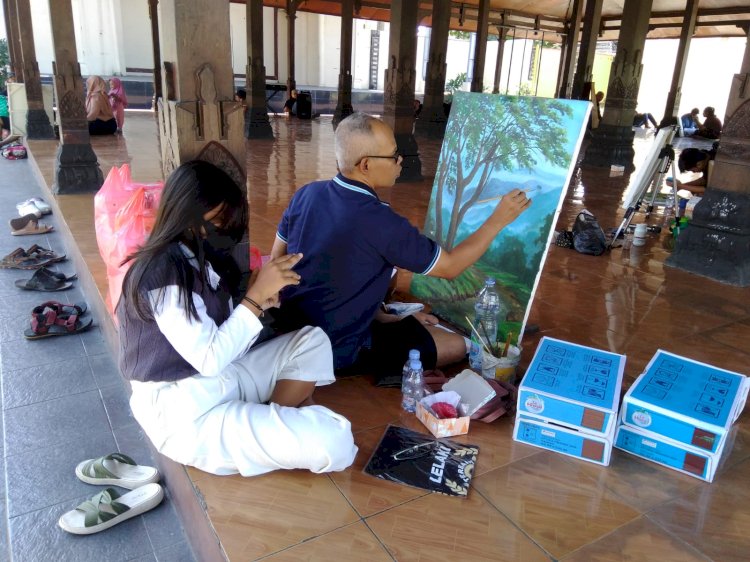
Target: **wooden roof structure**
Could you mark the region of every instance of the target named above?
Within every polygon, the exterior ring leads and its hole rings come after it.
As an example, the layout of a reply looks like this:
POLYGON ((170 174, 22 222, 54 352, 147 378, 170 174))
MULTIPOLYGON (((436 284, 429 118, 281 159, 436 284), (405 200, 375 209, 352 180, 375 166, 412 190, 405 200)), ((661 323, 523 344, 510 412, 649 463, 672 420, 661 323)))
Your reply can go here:
MULTIPOLYGON (((566 32, 566 24, 573 8, 573 0, 490 0, 490 33, 497 33, 498 25, 521 30, 532 30, 545 33, 549 41, 558 41, 566 32)), ((694 37, 722 37, 745 36, 750 22, 750 0, 699 0, 698 20, 694 37)), ((653 0, 650 28, 647 39, 679 38, 685 8, 686 0, 653 0)), ((341 2, 334 0, 264 0, 264 6, 286 9, 290 3, 296 4, 298 11, 340 16, 341 2)), ((477 16, 479 0, 453 0, 450 29, 471 32, 476 31, 477 16)), ((603 0, 601 40, 614 40, 618 39, 624 0, 603 0)), ((390 18, 390 0, 354 0, 356 18, 387 22, 390 18)), ((420 25, 431 26, 432 2, 427 0, 412 0, 420 3, 420 25)), ((231 0, 243 4, 245 0, 231 0)))

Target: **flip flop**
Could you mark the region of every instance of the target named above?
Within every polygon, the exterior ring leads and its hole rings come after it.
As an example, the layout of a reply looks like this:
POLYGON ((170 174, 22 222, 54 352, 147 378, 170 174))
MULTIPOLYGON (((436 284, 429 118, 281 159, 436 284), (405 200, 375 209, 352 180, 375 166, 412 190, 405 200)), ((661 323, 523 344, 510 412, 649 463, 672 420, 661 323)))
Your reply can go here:
POLYGON ((23 221, 31 217, 21 228, 17 228, 11 231, 11 234, 15 236, 28 235, 42 234, 50 232, 55 229, 54 227, 43 223, 39 223, 37 218, 30 214, 18 219, 13 219, 10 221, 12 229, 14 227, 13 222, 17 220, 23 221))
POLYGON ((108 488, 79 505, 76 509, 64 513, 57 522, 63 530, 73 534, 86 535, 100 532, 126 520, 146 512, 157 506, 162 500, 164 496, 163 488, 159 484, 151 483, 121 495, 115 488, 108 488))
MULTIPOLYGON (((40 210, 38 215, 32 212, 25 213, 25 214, 17 218, 12 219, 8 222, 12 230, 18 230, 23 228, 27 226, 30 222, 35 221, 41 216, 40 210)), ((36 209, 36 207, 33 208, 36 209)))
POLYGON ((79 463, 75 470, 76 476, 85 483, 97 485, 114 485, 129 489, 134 489, 158 481, 160 476, 156 468, 138 465, 132 458, 120 453, 113 453, 99 458, 86 460, 79 463))
POLYGON ((52 207, 40 197, 34 197, 25 201, 18 203, 16 207, 20 216, 23 216, 27 214, 35 214, 38 218, 43 215, 52 214, 52 207))
POLYGON ((62 273, 52 271, 44 267, 40 267, 30 279, 20 279, 15 281, 15 285, 21 289, 27 290, 46 291, 50 292, 55 291, 61 291, 71 288, 73 284, 68 282, 78 277, 75 274, 69 277, 62 273))
POLYGON ((22 248, 18 248, 9 254, 0 259, 0 268, 8 268, 29 270, 33 269, 37 269, 43 266, 66 260, 66 255, 59 255, 53 251, 44 248, 34 243, 27 251, 22 248))
POLYGON ((16 205, 18 212, 19 216, 23 217, 23 216, 31 214, 38 218, 42 217, 42 213, 31 200, 27 200, 16 205))

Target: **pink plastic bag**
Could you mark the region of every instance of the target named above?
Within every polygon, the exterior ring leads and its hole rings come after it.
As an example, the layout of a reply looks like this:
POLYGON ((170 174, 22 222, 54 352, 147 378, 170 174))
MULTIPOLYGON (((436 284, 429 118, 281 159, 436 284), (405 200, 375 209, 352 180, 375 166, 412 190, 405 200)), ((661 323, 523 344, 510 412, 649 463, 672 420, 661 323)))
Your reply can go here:
POLYGON ((121 168, 112 167, 102 187, 95 197, 95 227, 99 251, 106 265, 109 288, 107 303, 109 310, 113 312, 121 293, 123 279, 129 266, 120 264, 143 244, 152 230, 161 194, 163 183, 144 184, 132 182, 129 166, 125 163, 121 168))

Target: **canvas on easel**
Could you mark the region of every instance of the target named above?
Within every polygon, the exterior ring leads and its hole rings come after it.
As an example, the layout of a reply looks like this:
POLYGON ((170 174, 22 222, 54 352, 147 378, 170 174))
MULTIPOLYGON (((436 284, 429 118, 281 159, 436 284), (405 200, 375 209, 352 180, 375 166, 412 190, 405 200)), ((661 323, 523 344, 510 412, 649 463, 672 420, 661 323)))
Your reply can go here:
POLYGON ((452 281, 415 274, 411 287, 412 294, 430 304, 434 313, 469 332, 466 316, 473 317, 476 293, 483 287, 485 276, 496 277, 498 291, 508 312, 507 320, 499 326, 498 338, 504 339, 508 332, 513 332, 513 342, 522 333, 566 189, 572 175, 592 105, 589 101, 457 92, 454 98, 440 155, 425 225, 424 232, 449 251, 472 233, 488 218, 504 195, 515 188, 524 189, 531 200, 529 208, 499 233, 486 253, 473 265, 452 281))

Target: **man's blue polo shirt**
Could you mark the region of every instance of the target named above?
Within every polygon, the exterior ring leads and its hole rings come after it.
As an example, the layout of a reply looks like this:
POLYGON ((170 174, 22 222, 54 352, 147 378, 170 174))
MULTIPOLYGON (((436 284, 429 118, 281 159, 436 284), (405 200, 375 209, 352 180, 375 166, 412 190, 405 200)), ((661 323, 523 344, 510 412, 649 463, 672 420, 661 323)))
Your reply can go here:
POLYGON ((345 367, 355 362, 359 349, 369 341, 369 326, 387 291, 394 266, 424 274, 429 273, 439 259, 441 249, 437 243, 423 235, 403 217, 395 213, 368 185, 346 178, 340 174, 331 180, 314 182, 303 187, 294 195, 280 222, 277 236, 287 244, 289 253, 303 253, 304 257, 294 269, 301 275, 301 284, 283 289, 281 311, 282 323, 295 326, 312 325, 323 328, 332 341, 335 368, 345 367))

